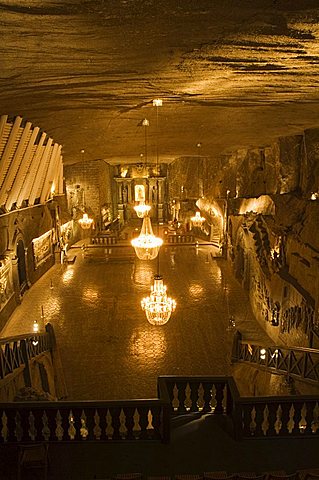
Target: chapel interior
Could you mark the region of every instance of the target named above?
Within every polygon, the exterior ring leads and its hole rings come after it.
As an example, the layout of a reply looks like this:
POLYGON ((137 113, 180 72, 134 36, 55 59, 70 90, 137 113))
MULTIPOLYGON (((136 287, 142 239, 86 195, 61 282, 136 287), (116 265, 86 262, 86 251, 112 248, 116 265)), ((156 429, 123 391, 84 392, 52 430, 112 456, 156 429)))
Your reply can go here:
POLYGON ((0 442, 0 477, 6 479, 220 480, 224 479, 309 480, 319 477, 319 0, 0 0, 0 442))

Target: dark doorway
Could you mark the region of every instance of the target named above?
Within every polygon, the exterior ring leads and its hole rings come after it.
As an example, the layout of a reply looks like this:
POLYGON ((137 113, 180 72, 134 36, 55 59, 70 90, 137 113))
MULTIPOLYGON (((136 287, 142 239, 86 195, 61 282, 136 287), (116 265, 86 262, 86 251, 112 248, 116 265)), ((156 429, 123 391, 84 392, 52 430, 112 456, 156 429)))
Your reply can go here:
POLYGON ((20 287, 20 291, 21 295, 24 293, 27 288, 26 264, 25 259, 25 251, 24 244, 22 240, 19 240, 17 244, 18 269, 19 281, 20 287))

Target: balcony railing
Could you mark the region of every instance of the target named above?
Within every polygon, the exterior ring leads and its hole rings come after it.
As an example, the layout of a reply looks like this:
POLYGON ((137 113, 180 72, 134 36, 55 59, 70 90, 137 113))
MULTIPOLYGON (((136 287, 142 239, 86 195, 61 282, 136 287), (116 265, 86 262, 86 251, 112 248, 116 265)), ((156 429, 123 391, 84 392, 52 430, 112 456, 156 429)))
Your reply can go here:
MULTIPOLYGON (((319 437, 319 395, 251 397, 241 397, 232 377, 211 376, 160 376, 158 380, 158 398, 116 401, 52 401, 0 403, 0 443, 100 441, 119 442, 136 440, 170 442, 171 417, 191 413, 201 415, 206 414, 223 415, 229 418, 235 438, 304 437, 319 437)), ((10 338, 1 340, 1 379, 23 365, 27 374, 27 365, 31 359, 54 347, 55 339, 52 326, 48 324, 44 334, 10 338)), ((241 341, 240 336, 236 334, 232 358, 250 359, 268 368, 283 370, 287 364, 287 372, 308 373, 313 381, 317 378, 313 371, 317 372, 316 352, 309 349, 299 349, 304 354, 312 354, 305 360, 293 360, 285 361, 279 352, 292 349, 280 349, 276 352, 276 347, 269 347, 263 350, 259 345, 251 350, 251 345, 241 341), (306 363, 311 361, 311 367, 305 368, 306 363), (273 358, 274 353, 278 354, 277 358, 273 358)))
POLYGON ((237 344, 234 348, 235 352, 233 356, 233 360, 251 363, 262 368, 279 373, 289 374, 293 377, 305 380, 314 383, 319 383, 319 351, 311 348, 301 348, 297 347, 293 348, 286 347, 272 346, 265 347, 261 345, 243 341, 239 338, 236 339, 237 344))
POLYGON ((235 438, 304 437, 319 437, 319 396, 240 397, 235 383, 232 377, 181 377, 169 376, 158 378, 158 399, 116 401, 44 402, 28 402, 0 404, 1 430, 1 443, 39 442, 114 441, 120 442, 136 440, 169 442, 171 426, 170 419, 174 416, 197 412, 199 416, 203 414, 224 415, 230 419, 235 438))
POLYGON ((0 379, 4 379, 9 374, 14 372, 14 370, 22 366, 26 366, 32 358, 42 353, 51 349, 53 340, 51 334, 50 326, 49 330, 40 334, 31 334, 0 339, 0 379))

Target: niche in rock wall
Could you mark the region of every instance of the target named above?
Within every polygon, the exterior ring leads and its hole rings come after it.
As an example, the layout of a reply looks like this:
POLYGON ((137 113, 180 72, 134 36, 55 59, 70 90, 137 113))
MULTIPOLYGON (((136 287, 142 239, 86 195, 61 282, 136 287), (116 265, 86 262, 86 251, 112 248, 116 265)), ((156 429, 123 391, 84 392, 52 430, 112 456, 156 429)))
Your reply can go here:
POLYGON ((273 297, 270 286, 262 275, 259 275, 255 272, 251 282, 251 300, 253 309, 259 319, 265 322, 268 326, 277 327, 280 325, 281 305, 279 301, 273 297))

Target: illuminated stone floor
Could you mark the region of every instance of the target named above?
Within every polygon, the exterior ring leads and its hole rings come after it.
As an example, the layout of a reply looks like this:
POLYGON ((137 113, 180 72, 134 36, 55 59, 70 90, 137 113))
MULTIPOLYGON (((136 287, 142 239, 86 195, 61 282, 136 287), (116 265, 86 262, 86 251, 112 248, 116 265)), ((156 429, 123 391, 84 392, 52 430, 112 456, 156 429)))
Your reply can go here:
POLYGON ((106 251, 103 247, 94 249, 92 259, 84 258, 82 248, 71 249, 69 255, 77 255, 75 263, 67 265, 57 264, 38 281, 24 296, 22 304, 16 309, 0 336, 4 337, 32 331, 33 318, 40 319, 42 305, 45 313, 45 321, 53 324, 61 354, 70 399, 108 399, 156 397, 156 380, 159 375, 222 375, 230 373, 230 353, 232 334, 227 331, 229 316, 234 314, 237 327, 247 339, 268 343, 269 339, 255 320, 250 309, 247 294, 232 275, 229 267, 223 259, 214 257, 218 250, 211 246, 168 246, 161 249, 160 266, 169 294, 177 300, 177 309, 167 324, 160 327, 150 325, 140 307, 140 300, 149 293, 153 275, 157 269, 156 260, 149 262, 134 259, 132 247, 115 247, 106 251), (104 260, 107 252, 111 260, 104 260))

